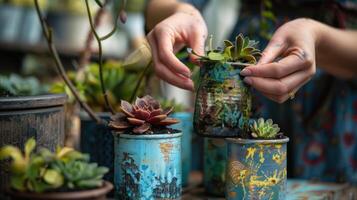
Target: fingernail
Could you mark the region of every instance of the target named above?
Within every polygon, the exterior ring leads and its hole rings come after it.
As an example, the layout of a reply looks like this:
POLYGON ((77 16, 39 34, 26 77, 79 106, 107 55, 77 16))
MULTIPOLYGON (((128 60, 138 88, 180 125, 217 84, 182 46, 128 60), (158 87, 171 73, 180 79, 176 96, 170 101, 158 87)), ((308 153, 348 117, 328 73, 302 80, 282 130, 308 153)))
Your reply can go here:
POLYGON ((248 77, 245 77, 243 80, 246 84, 251 85, 252 83, 252 79, 248 77))
POLYGON ((251 70, 250 70, 246 68, 244 68, 240 73, 240 75, 244 76, 248 76, 252 74, 251 70))

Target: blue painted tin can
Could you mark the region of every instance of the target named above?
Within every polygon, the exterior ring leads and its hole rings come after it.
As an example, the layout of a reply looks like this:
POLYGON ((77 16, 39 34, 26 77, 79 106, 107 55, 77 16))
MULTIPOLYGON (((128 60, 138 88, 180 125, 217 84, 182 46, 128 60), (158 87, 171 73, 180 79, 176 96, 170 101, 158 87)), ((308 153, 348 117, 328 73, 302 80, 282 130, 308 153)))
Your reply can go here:
POLYGON ((182 185, 184 186, 188 185, 189 173, 190 175, 191 167, 191 161, 192 141, 193 117, 192 113, 188 112, 176 112, 171 115, 172 118, 176 118, 177 119, 181 122, 170 127, 179 130, 181 130, 183 135, 182 136, 181 156, 182 160, 182 185))
POLYGON ((115 146, 115 158, 114 162, 115 170, 114 178, 115 188, 115 197, 122 200, 131 199, 149 200, 154 199, 180 199, 182 187, 181 170, 181 139, 182 133, 176 133, 174 134, 139 135, 119 134, 114 136, 115 146))
POLYGON ((224 196, 225 192, 226 165, 227 149, 226 143, 224 139, 217 139, 205 138, 204 143, 204 175, 203 180, 206 193, 217 196, 224 196))
POLYGON ((227 154, 226 187, 226 199, 231 200, 267 199, 284 200, 286 196, 287 180, 286 160, 287 150, 287 143, 290 139, 286 138, 273 140, 258 140, 227 138, 227 154))
MULTIPOLYGON (((104 179, 112 183, 114 182, 114 140, 110 128, 102 124, 98 124, 93 120, 85 113, 80 113, 81 124, 81 128, 80 145, 81 152, 86 153, 90 155, 91 162, 96 162, 99 166, 103 166, 108 167, 109 171, 104 177, 104 179)), ((96 113, 100 118, 106 120, 110 120, 110 113, 96 113)))

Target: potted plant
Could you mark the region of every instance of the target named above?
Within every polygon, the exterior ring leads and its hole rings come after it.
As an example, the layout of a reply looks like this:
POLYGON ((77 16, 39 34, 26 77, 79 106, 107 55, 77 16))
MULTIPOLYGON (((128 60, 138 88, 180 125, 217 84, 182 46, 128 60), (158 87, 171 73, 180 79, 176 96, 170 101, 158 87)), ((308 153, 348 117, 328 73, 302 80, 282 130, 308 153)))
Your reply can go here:
POLYGON ((171 128, 182 131, 182 144, 181 148, 182 168, 182 186, 187 186, 189 183, 189 177, 191 170, 191 163, 192 145, 192 141, 193 121, 193 117, 192 112, 185 111, 184 107, 182 104, 176 103, 174 99, 172 100, 165 100, 161 101, 161 106, 164 107, 173 107, 174 109, 170 117, 174 118, 179 120, 179 123, 172 125, 171 128))
POLYGON ((274 199, 281 200, 286 198, 286 183, 287 173, 286 166, 287 144, 289 139, 279 132, 280 130, 279 126, 273 123, 272 119, 265 120, 261 118, 257 120, 254 120, 249 129, 250 134, 243 138, 227 138, 227 156, 226 199, 274 199))
POLYGON ((203 173, 204 171, 203 180, 204 187, 206 193, 212 195, 217 196, 224 197, 225 193, 226 166, 227 158, 226 160, 227 154, 227 147, 226 143, 224 139, 216 138, 204 138, 204 144, 203 173))
POLYGON ((211 137, 225 137, 238 136, 244 133, 248 124, 249 119, 251 115, 251 98, 250 87, 243 82, 243 78, 239 72, 245 67, 256 63, 261 54, 260 50, 256 49, 257 43, 241 34, 237 36, 234 44, 228 40, 224 41, 225 49, 213 49, 211 44, 209 50, 204 56, 198 55, 192 50, 189 51, 197 56, 202 64, 200 70, 200 78, 198 86, 195 106, 194 121, 194 129, 199 135, 211 137))
POLYGON ((162 109, 158 101, 147 95, 141 98, 137 98, 133 105, 125 101, 121 101, 121 111, 115 115, 109 125, 113 129, 115 141, 115 193, 117 198, 122 199, 176 199, 181 197, 181 186, 182 182, 181 177, 181 132, 167 127, 178 122, 178 120, 166 117, 172 112, 173 108, 162 109))
MULTIPOLYGON (((9 144, 15 145, 22 148, 25 142, 25 138, 34 137, 40 145, 53 150, 59 145, 63 145, 64 141, 64 106, 67 98, 65 94, 48 94, 46 88, 38 82, 38 80, 32 77, 24 78, 14 74, 7 76, 0 75, 0 147, 9 144)), ((6 187, 9 183, 9 175, 8 171, 4 170, 6 162, 0 164, 0 188, 6 187)))
MULTIPOLYGON (((110 129, 104 124, 98 123, 87 115, 88 114, 82 111, 79 113, 80 123, 80 147, 81 151, 90 155, 92 161, 108 168, 110 173, 107 173, 104 178, 112 183, 114 179, 114 140, 110 129), (96 145, 96 149, 92 147, 96 145)), ((108 121, 110 120, 111 113, 105 110, 106 106, 101 91, 101 87, 99 69, 97 63, 92 63, 81 70, 77 71, 79 72, 69 71, 67 74, 76 87, 77 91, 81 94, 81 99, 89 105, 101 119, 108 121)), ((103 65, 103 78, 107 91, 108 98, 111 105, 118 105, 118 100, 121 96, 122 99, 129 99, 133 90, 134 90, 135 84, 129 83, 135 81, 138 76, 125 70, 121 62, 113 60, 108 60, 103 65)), ((65 92, 69 97, 69 103, 72 107, 75 101, 74 97, 65 83, 61 81, 53 84, 50 91, 56 93, 61 93, 65 92)), ((113 107, 116 111, 120 109, 119 107, 113 107)))
POLYGON ((67 147, 62 148, 58 147, 55 153, 45 148, 39 150, 35 154, 36 143, 34 139, 30 138, 25 145, 24 152, 12 145, 5 146, 0 149, 0 159, 11 158, 11 164, 9 168, 11 171, 11 177, 10 188, 7 192, 11 199, 22 200, 38 200, 42 199, 53 200, 69 199, 94 200, 105 199, 105 195, 114 187, 111 184, 102 180, 103 175, 109 170, 104 167, 98 167, 96 163, 88 163, 89 157, 86 155, 67 147))

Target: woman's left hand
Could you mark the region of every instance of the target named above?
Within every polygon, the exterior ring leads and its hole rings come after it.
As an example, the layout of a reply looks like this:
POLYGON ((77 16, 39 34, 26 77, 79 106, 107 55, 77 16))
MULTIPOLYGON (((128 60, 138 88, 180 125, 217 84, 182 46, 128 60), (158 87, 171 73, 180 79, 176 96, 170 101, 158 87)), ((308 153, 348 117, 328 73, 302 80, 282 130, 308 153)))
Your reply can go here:
POLYGON ((315 52, 315 48, 316 36, 314 28, 315 21, 308 19, 296 19, 285 24, 278 29, 274 34, 271 40, 262 54, 262 57, 256 65, 250 66, 241 71, 241 75, 245 76, 244 81, 259 91, 268 98, 279 103, 283 103, 290 98, 294 98, 294 95, 298 90, 301 87, 310 80, 315 73, 316 69, 315 52))

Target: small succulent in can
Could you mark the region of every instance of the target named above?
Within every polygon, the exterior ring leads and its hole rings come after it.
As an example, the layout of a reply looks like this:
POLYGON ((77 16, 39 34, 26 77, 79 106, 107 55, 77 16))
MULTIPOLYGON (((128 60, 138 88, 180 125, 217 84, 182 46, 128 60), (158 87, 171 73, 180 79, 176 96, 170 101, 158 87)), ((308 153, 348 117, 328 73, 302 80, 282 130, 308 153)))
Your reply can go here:
POLYGON ((179 122, 178 120, 173 118, 169 118, 168 116, 174 109, 171 107, 163 109, 158 101, 152 97, 148 95, 141 98, 137 98, 134 104, 130 104, 129 102, 122 100, 120 108, 121 108, 121 112, 118 113, 111 117, 111 122, 110 120, 109 125, 115 132, 122 133, 128 131, 135 134, 149 134, 153 133, 152 128, 164 128, 171 125, 175 124, 179 122))
POLYGON ((276 124, 274 124, 272 119, 267 119, 266 121, 262 118, 257 119, 259 120, 254 120, 252 124, 250 126, 251 137, 255 139, 274 139, 279 138, 284 135, 280 132, 279 133, 280 129, 279 126, 276 124))

